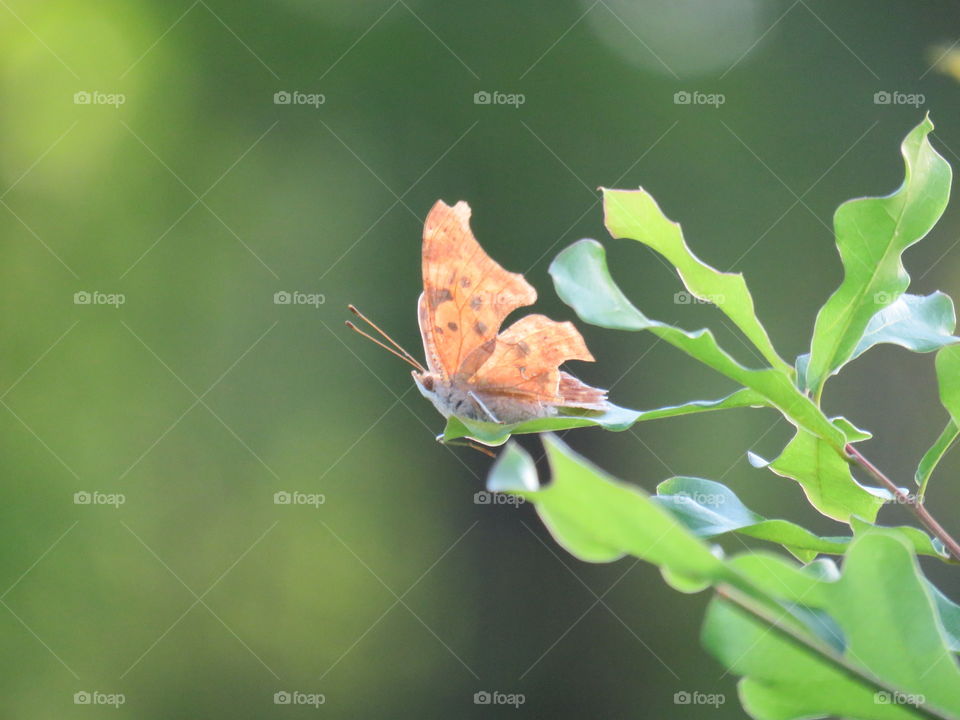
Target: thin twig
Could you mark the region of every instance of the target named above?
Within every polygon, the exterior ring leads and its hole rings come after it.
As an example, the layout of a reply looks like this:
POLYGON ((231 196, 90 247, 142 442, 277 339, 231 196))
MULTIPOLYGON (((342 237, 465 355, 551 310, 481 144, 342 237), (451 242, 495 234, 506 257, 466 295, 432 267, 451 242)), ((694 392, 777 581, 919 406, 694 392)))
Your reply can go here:
POLYGON ((845 449, 849 460, 857 464, 894 495, 899 503, 906 506, 929 531, 942 542, 954 559, 960 562, 960 545, 940 524, 927 510, 923 504, 914 496, 906 493, 854 448, 852 444, 847 444, 845 449))

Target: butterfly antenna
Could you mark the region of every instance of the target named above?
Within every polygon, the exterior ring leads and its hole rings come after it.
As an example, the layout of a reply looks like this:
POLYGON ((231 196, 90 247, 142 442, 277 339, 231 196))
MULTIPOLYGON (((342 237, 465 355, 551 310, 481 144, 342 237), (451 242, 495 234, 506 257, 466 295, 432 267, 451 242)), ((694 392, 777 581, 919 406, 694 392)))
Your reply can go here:
POLYGON ((356 332, 389 352, 395 356, 411 365, 420 372, 427 372, 420 364, 413 362, 407 357, 398 352, 393 348, 385 344, 378 339, 363 331, 350 321, 346 321, 345 326, 356 332))
POLYGON ((421 372, 427 372, 420 362, 384 331, 358 310, 355 306, 351 304, 347 308, 377 332, 388 342, 393 346, 394 350, 386 346, 358 328, 348 321, 347 325, 359 333, 399 356, 421 372))

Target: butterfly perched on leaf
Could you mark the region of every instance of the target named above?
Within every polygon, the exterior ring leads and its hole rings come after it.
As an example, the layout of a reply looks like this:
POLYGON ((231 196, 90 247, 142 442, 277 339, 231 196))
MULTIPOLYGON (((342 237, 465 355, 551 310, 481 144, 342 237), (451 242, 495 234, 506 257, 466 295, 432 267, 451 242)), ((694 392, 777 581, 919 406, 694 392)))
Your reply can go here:
POLYGON ((604 390, 586 384, 558 367, 568 360, 594 361, 582 337, 572 323, 554 321, 541 314, 527 314, 500 332, 505 318, 516 309, 534 304, 538 293, 521 274, 506 271, 483 250, 470 229, 470 206, 462 200, 451 207, 440 200, 432 207, 424 223, 422 252, 423 291, 418 302, 418 319, 426 360, 426 367, 351 306, 352 310, 385 338, 388 346, 347 322, 349 326, 414 366, 413 379, 422 394, 446 417, 486 423, 511 424, 555 416, 567 411, 605 413, 610 407, 604 390))

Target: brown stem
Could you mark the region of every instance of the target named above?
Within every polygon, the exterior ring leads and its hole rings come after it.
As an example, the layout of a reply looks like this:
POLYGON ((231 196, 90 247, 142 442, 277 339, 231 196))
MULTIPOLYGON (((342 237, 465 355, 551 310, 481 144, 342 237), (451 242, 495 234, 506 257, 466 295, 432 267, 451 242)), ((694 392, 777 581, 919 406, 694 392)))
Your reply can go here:
POLYGON ((914 496, 906 493, 898 487, 882 472, 854 448, 852 444, 847 444, 845 448, 848 459, 860 466, 872 477, 879 482, 896 497, 898 502, 906 506, 931 533, 941 541, 955 560, 960 561, 960 544, 952 537, 914 496))

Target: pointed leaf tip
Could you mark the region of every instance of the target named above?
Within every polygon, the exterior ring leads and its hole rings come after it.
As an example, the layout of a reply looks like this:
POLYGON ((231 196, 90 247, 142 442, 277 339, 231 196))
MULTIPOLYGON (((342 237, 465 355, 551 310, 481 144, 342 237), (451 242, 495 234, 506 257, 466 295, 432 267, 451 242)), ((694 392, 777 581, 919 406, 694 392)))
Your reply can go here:
POLYGON ((540 489, 538 476, 535 464, 530 454, 515 442, 509 442, 504 450, 494 463, 487 478, 486 487, 489 492, 534 492, 540 489))

